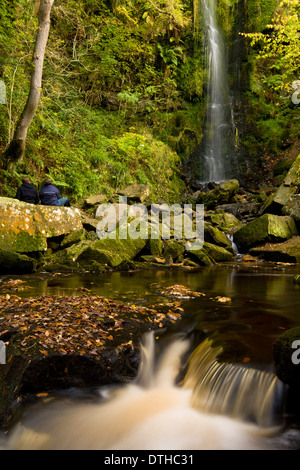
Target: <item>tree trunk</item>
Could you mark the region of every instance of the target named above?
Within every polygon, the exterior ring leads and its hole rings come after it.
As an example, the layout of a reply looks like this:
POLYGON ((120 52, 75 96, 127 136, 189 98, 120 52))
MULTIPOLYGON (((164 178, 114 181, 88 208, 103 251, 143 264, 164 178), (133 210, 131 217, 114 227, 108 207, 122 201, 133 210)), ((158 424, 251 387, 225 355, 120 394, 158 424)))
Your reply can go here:
POLYGON ((38 106, 40 99, 44 58, 50 27, 50 16, 51 10, 54 0, 41 0, 38 12, 39 27, 34 50, 32 62, 32 69, 30 90, 27 101, 16 127, 14 135, 5 153, 6 160, 8 165, 14 163, 21 161, 25 152, 27 133, 38 106))

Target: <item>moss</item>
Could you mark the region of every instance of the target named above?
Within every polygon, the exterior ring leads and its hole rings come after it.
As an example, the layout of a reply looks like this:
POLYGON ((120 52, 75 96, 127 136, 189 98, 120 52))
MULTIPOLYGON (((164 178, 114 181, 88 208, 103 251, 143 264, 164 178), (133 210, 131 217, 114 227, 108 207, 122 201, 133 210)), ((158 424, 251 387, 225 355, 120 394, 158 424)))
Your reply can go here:
POLYGON ((197 202, 199 204, 204 204, 205 208, 208 209, 214 208, 218 205, 225 204, 231 202, 237 193, 239 189, 239 183, 236 179, 225 181, 219 184, 213 189, 206 193, 202 193, 198 195, 197 202))
POLYGON ((25 253, 43 251, 47 249, 47 243, 46 238, 39 233, 35 233, 31 234, 24 231, 6 230, 5 233, 0 234, 0 248, 4 249, 8 247, 12 251, 21 253, 25 253))
POLYGON ((146 245, 147 241, 141 238, 136 239, 131 239, 129 236, 125 239, 119 238, 118 233, 115 233, 116 238, 106 238, 100 239, 95 242, 93 242, 81 252, 77 259, 80 263, 93 260, 101 264, 107 264, 108 266, 115 267, 119 266, 124 261, 133 260, 146 245))
POLYGON ((236 231, 237 230, 242 227, 242 222, 236 218, 233 214, 218 210, 218 212, 214 213, 209 216, 212 223, 220 230, 227 233, 231 233, 236 231))
POLYGON ((170 257, 175 261, 180 262, 183 260, 185 249, 185 245, 182 241, 174 239, 169 239, 171 240, 165 240, 163 244, 164 246, 163 251, 163 255, 165 258, 170 257))
POLYGON ((28 257, 28 256, 13 252, 10 251, 0 250, 0 274, 18 274, 31 273, 35 271, 37 264, 36 260, 28 257))
POLYGON ((231 243, 230 241, 224 232, 219 230, 219 229, 207 223, 205 223, 204 228, 204 237, 205 241, 211 243, 227 248, 227 249, 231 250, 231 243))
POLYGON ((205 242, 203 248, 208 256, 217 262, 221 262, 232 261, 233 257, 234 256, 232 252, 230 252, 224 248, 210 243, 205 242))
POLYGON ((269 242, 278 242, 286 240, 298 234, 297 228, 293 219, 288 216, 279 216, 271 214, 264 214, 264 215, 255 220, 248 223, 236 232, 234 238, 235 242, 240 249, 247 249, 257 245, 269 242))

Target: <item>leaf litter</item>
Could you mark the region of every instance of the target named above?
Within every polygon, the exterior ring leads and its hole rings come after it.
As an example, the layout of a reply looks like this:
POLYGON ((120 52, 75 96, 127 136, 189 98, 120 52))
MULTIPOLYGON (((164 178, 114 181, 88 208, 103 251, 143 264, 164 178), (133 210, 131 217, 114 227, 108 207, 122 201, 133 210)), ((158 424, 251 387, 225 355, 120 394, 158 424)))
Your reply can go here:
POLYGON ((168 304, 167 311, 159 306, 149 307, 123 304, 100 296, 83 294, 74 296, 46 296, 35 298, 23 298, 16 295, 6 295, 0 296, 0 339, 8 344, 14 340, 14 347, 17 339, 17 348, 27 356, 39 354, 44 357, 52 353, 61 354, 98 355, 104 349, 108 347, 114 347, 117 351, 122 350, 133 349, 137 333, 142 329, 159 329, 175 323, 182 315, 182 310, 178 302, 168 304))

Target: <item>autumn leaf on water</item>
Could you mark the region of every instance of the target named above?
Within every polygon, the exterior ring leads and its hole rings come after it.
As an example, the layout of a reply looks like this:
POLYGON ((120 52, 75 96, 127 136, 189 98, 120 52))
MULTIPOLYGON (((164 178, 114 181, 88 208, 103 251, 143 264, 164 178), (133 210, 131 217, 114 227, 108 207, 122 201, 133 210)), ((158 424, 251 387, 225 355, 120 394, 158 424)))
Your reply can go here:
POLYGON ((218 302, 223 303, 229 303, 233 300, 229 297, 226 297, 218 296, 214 299, 218 302))

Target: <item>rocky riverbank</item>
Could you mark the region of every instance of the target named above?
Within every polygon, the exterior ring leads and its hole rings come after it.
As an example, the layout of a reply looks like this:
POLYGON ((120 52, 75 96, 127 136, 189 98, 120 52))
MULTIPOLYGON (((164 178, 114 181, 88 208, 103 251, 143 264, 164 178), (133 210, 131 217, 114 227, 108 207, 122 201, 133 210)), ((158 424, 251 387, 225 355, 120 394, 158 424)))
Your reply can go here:
MULTIPOLYGON (((300 155, 295 161, 282 184, 268 199, 260 193, 250 193, 243 190, 236 179, 209 186, 205 189, 191 190, 185 194, 184 203, 167 206, 161 201, 155 205, 161 212, 158 233, 154 238, 150 233, 152 201, 148 200, 149 192, 147 186, 131 186, 116 194, 109 202, 102 194, 86 199, 78 208, 59 208, 31 205, 7 198, 0 198, 0 274, 39 272, 78 272, 82 271, 101 272, 113 270, 132 270, 157 266, 190 268, 234 261, 238 252, 244 255, 249 254, 253 257, 269 261, 296 263, 300 262, 300 247, 299 226, 300 222, 299 197, 300 182, 298 176, 300 169, 300 155), (194 209, 189 214, 193 230, 195 230, 196 210, 200 205, 204 207, 203 238, 203 246, 196 250, 192 250, 188 247, 191 240, 183 234, 180 238, 175 232, 175 222, 186 216, 186 204, 194 209), (97 228, 107 213, 113 208, 115 216, 115 227, 108 237, 98 237, 97 228), (136 213, 141 207, 146 213, 147 233, 142 234, 143 228, 138 227, 140 214, 136 213), (168 225, 169 236, 164 236, 164 223, 168 225), (124 230, 124 213, 126 234, 121 235, 120 230, 124 230), (120 197, 126 197, 126 205, 122 204, 120 197), (171 217, 164 222, 164 212, 171 217)), ((107 227, 112 222, 108 218, 107 227)))

